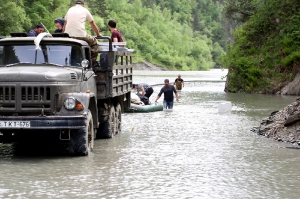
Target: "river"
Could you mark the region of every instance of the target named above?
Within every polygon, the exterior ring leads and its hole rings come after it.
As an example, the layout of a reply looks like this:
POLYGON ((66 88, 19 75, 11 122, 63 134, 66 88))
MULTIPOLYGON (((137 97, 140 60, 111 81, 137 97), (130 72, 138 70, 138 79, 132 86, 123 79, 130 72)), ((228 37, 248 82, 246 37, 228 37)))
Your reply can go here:
MULTIPOLYGON (((173 112, 160 112, 141 114, 123 114, 123 131, 113 139, 95 141, 94 151, 89 157, 73 157, 38 155, 15 156, 11 151, 11 145, 0 145, 0 198, 140 198, 277 198, 298 198, 300 194, 299 184, 300 172, 298 167, 300 163, 300 151, 283 148, 291 145, 277 142, 257 135, 249 131, 254 126, 258 126, 261 119, 295 101, 296 97, 265 95, 227 94, 223 92, 225 83, 219 81, 228 71, 216 70, 205 72, 181 72, 182 79, 192 82, 186 82, 185 87, 180 93, 180 101, 175 103, 173 112), (217 110, 218 104, 229 100, 233 104, 232 113, 219 114, 217 110)), ((134 83, 146 82, 152 84, 163 83, 164 78, 170 78, 173 82, 178 72, 152 71, 135 71, 134 83)), ((152 102, 162 86, 154 86, 155 92, 152 97, 152 102)))

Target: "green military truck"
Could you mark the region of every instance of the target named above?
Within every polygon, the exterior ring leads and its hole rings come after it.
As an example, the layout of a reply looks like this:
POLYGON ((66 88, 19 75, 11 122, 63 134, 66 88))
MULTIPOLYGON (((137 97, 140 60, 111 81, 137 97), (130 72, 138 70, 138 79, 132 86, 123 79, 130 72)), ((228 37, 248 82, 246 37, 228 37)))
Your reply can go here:
POLYGON ((124 47, 124 42, 120 48, 108 37, 96 37, 99 41, 99 64, 92 65, 90 48, 86 42, 70 38, 65 34, 41 34, 36 38, 28 37, 23 33, 12 33, 10 37, 0 39, 0 143, 26 143, 34 144, 36 142, 48 143, 55 142, 63 144, 68 154, 73 155, 88 155, 94 146, 94 139, 101 138, 111 138, 121 131, 122 114, 124 110, 130 108, 130 93, 132 85, 132 51, 124 47))

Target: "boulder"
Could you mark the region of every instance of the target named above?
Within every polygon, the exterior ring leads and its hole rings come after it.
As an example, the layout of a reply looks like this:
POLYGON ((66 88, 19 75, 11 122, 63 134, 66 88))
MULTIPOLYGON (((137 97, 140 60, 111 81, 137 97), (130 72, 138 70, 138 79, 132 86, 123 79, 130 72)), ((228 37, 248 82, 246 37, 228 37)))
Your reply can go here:
POLYGON ((260 126, 256 127, 253 128, 252 131, 258 134, 275 140, 284 142, 297 143, 300 139, 300 98, 298 98, 297 101, 289 105, 282 110, 273 112, 270 116, 262 120, 260 126))
POLYGON ((300 85, 299 87, 300 81, 300 73, 298 73, 295 77, 293 81, 289 83, 284 87, 281 90, 281 94, 284 95, 300 95, 300 85))

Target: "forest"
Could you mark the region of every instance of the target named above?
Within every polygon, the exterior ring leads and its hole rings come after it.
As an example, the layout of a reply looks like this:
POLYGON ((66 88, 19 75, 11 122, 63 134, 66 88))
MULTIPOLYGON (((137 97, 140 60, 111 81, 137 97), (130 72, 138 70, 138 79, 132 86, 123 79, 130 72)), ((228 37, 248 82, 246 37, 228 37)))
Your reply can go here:
MULTIPOLYGON (((207 70, 213 67, 220 67, 220 61, 225 52, 226 46, 230 40, 229 34, 230 30, 224 26, 227 22, 224 20, 223 11, 223 1, 211 0, 100 0, 85 0, 85 7, 90 10, 98 27, 103 35, 110 35, 107 26, 108 19, 115 19, 118 25, 118 29, 122 32, 128 47, 136 50, 135 57, 136 62, 148 61, 166 68, 176 70, 207 70)), ((55 18, 64 17, 68 9, 74 4, 75 0, 1 0, 0 15, 0 35, 9 35, 10 32, 27 32, 37 24, 42 22, 51 33, 55 28, 53 22, 55 18)), ((91 28, 87 26, 88 32, 92 35, 91 28)))
POLYGON ((230 6, 225 9, 226 16, 243 24, 234 31, 234 42, 229 45, 225 55, 222 59, 222 64, 230 70, 227 76, 227 83, 225 91, 231 92, 266 93, 270 93, 274 94, 279 92, 285 85, 294 79, 295 75, 300 71, 300 32, 299 28, 300 22, 300 0, 288 0, 284 1, 272 0, 255 0, 249 1, 233 0, 230 6))

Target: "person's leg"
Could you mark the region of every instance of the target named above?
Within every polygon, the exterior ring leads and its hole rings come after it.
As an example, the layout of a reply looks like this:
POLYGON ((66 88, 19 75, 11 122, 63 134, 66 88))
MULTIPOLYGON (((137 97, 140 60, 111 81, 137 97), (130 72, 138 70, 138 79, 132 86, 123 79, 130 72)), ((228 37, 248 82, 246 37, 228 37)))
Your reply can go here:
POLYGON ((176 90, 182 90, 182 82, 176 82, 176 90))
POLYGON ((168 107, 169 109, 173 109, 173 102, 168 102, 168 107))
POLYGON ((152 87, 149 87, 146 91, 146 92, 145 96, 148 97, 149 100, 154 91, 152 87))
POLYGON ((96 61, 98 54, 98 48, 99 48, 97 39, 96 38, 89 35, 85 36, 87 37, 74 37, 75 39, 82 40, 87 42, 91 49, 91 57, 92 63, 96 62, 96 61))
POLYGON ((98 55, 98 48, 99 48, 97 39, 94 37, 90 35, 87 35, 87 42, 89 45, 91 49, 91 57, 93 64, 96 60, 98 55))
POLYGON ((163 103, 163 109, 167 109, 167 101, 164 100, 163 103))

